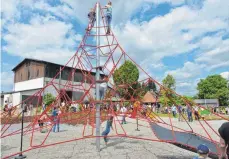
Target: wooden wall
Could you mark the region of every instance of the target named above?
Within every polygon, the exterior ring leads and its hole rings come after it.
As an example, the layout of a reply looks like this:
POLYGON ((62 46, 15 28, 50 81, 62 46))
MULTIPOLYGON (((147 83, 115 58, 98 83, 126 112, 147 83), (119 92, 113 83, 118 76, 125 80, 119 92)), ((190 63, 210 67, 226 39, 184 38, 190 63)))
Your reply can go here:
POLYGON ((35 62, 31 61, 27 61, 29 62, 26 62, 15 71, 14 77, 14 81, 15 83, 24 81, 38 78, 43 77, 44 77, 44 64, 42 63, 35 62))

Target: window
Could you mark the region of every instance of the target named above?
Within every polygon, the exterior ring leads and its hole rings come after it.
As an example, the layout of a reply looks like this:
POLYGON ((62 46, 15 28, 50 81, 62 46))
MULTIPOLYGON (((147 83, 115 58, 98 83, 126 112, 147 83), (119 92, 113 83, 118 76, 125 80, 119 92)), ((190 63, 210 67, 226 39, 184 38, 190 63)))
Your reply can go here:
POLYGON ((38 78, 39 74, 39 69, 37 69, 37 73, 36 75, 38 78))
MULTIPOLYGON (((60 68, 58 65, 51 64, 47 64, 45 70, 45 77, 51 78, 55 77, 55 75, 59 72, 60 68)), ((59 74, 56 78, 57 80, 59 78, 59 74)))
POLYGON ((82 82, 83 81, 83 77, 82 73, 76 72, 74 75, 74 81, 77 82, 82 82))
POLYGON ((65 67, 63 71, 62 69, 61 75, 61 79, 64 80, 69 80, 70 73, 71 73, 70 69, 66 68, 65 67))

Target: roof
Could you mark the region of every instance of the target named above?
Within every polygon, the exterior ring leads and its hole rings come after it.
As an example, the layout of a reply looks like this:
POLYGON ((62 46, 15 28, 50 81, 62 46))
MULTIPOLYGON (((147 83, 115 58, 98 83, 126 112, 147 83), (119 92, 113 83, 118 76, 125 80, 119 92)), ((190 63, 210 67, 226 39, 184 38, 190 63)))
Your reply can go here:
MULTIPOLYGON (((22 61, 11 70, 14 71, 24 64, 26 61, 32 61, 42 63, 50 63, 52 62, 49 62, 41 60, 29 58, 26 58, 22 61)), ((53 64, 55 64, 55 63, 51 63, 53 64)), ((57 63, 56 65, 58 65, 57 63)))
MULTIPOLYGON (((74 68, 72 67, 71 67, 55 63, 47 61, 36 59, 30 58, 26 58, 22 61, 11 70, 14 71, 24 64, 26 61, 30 61, 46 64, 50 64, 57 65, 61 67, 62 66, 63 67, 70 68, 74 68)), ((81 70, 87 72, 87 70, 83 70, 78 68, 75 69, 77 70, 81 70)), ((100 72, 100 75, 104 75, 105 74, 100 72)), ((92 71, 91 71, 91 73, 96 73, 92 71)))
MULTIPOLYGON (((64 67, 65 66, 60 64, 59 64, 47 61, 36 59, 30 58, 26 58, 22 61, 11 70, 14 71, 24 64, 26 61, 31 61, 45 64, 51 64, 55 65, 62 66, 64 67)), ((65 67, 69 68, 73 68, 72 67, 66 66, 65 67)))
POLYGON ((197 103, 219 103, 218 99, 195 99, 194 102, 197 103))
POLYGON ((142 100, 143 103, 156 103, 157 102, 156 98, 152 93, 148 91, 144 96, 142 100))

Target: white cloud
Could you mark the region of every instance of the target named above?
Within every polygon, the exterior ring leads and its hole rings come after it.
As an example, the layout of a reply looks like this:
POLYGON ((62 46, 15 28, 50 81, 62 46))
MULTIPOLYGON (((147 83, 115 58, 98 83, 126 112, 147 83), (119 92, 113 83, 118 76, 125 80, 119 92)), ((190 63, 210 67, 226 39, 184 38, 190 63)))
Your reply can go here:
POLYGON ((174 79, 181 80, 194 78, 200 75, 201 75, 203 68, 207 67, 204 65, 199 65, 192 62, 186 62, 182 68, 178 68, 178 69, 165 72, 165 77, 168 74, 172 75, 176 78, 174 79))
POLYGON ((19 13, 17 9, 17 4, 18 6, 19 1, 12 0, 9 0, 5 1, 1 1, 1 10, 2 16, 5 18, 3 19, 10 20, 20 15, 19 14, 19 13))
POLYGON ((72 9, 66 4, 62 4, 54 7, 48 4, 47 1, 39 1, 35 3, 34 4, 34 8, 44 11, 51 13, 52 13, 56 16, 60 17, 66 20, 67 19, 71 18, 75 13, 74 13, 73 9, 72 9))
POLYGON ((156 4, 165 3, 169 3, 173 5, 178 5, 183 4, 185 0, 144 0, 147 2, 155 3, 156 4))
POLYGON ((66 62, 68 58, 74 55, 74 49, 75 51, 77 41, 81 40, 82 36, 73 32, 73 26, 57 20, 51 16, 41 17, 43 16, 38 16, 33 18, 29 24, 24 24, 20 23, 10 24, 8 27, 8 33, 2 36, 6 43, 7 41, 7 45, 3 47, 4 51, 10 54, 15 55, 22 57, 30 57, 47 60, 56 61, 54 60, 61 61, 62 64, 66 62))
MULTIPOLYGON (((221 40, 220 39, 221 43, 218 43, 219 44, 212 49, 212 50, 204 52, 197 57, 196 62, 201 63, 206 63, 208 66, 208 70, 209 70, 221 67, 229 66, 229 55, 228 57, 229 51, 229 39, 227 40, 221 40)), ((212 40, 214 40, 213 38, 212 40)), ((217 43, 217 41, 215 42, 217 43)))
POLYGON ((222 72, 220 75, 224 78, 228 80, 229 80, 229 72, 222 72))

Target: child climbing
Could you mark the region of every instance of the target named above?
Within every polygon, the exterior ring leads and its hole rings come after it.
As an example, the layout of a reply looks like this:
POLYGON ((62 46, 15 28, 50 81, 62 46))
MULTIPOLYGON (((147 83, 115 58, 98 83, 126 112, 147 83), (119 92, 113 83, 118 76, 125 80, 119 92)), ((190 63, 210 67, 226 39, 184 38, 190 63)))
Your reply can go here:
POLYGON ((94 26, 94 24, 96 20, 96 14, 94 8, 91 8, 90 12, 88 13, 89 23, 88 28, 85 30, 90 31, 94 26))
POLYGON ((112 122, 113 124, 113 116, 110 116, 108 120, 107 121, 105 131, 102 132, 102 136, 104 136, 105 145, 107 146, 108 139, 107 136, 110 132, 110 128, 112 128, 113 131, 112 122))
POLYGON ((47 126, 44 125, 45 121, 46 121, 47 117, 48 116, 44 115, 38 120, 39 128, 40 126, 40 131, 41 133, 45 133, 48 132, 47 126))
POLYGON ((106 12, 105 19, 106 17, 106 22, 108 26, 107 33, 105 34, 110 34, 110 28, 112 17, 112 2, 109 1, 107 5, 105 6, 106 12))

